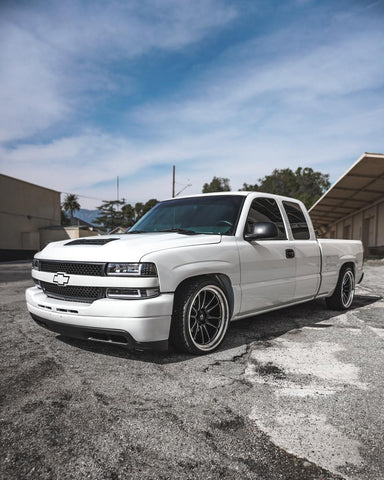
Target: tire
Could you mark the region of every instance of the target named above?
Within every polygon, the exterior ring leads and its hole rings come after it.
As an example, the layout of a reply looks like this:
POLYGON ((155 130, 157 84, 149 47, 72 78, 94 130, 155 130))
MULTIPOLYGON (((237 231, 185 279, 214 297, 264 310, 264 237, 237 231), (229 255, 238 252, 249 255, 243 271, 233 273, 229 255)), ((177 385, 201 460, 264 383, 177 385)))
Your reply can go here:
POLYGON ((343 267, 340 272, 338 281, 334 292, 332 296, 326 298, 326 303, 329 308, 335 310, 340 310, 340 311, 349 309, 352 304, 354 296, 355 290, 355 276, 353 271, 351 267, 343 267))
POLYGON ((209 353, 217 349, 223 341, 228 328, 230 317, 228 301, 226 294, 222 287, 216 280, 209 278, 202 278, 198 279, 193 279, 184 284, 176 294, 173 311, 170 334, 170 341, 177 349, 181 351, 198 355, 209 353))

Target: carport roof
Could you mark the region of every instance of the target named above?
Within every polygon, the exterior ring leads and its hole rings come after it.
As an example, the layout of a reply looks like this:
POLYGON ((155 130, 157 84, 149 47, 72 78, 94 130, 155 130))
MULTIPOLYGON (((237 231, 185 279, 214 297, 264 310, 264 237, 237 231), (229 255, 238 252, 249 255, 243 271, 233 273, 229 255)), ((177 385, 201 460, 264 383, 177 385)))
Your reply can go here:
POLYGON ((384 195, 384 154, 368 153, 364 153, 359 159, 318 201, 312 206, 309 212, 315 228, 319 229, 337 221, 376 202, 384 195))

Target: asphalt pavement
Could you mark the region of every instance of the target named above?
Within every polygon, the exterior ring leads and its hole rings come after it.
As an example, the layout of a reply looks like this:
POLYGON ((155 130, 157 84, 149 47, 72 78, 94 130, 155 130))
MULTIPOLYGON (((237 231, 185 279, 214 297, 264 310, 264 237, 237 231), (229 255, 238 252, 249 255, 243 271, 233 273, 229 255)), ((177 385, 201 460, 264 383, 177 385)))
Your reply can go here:
POLYGON ((0 263, 0 338, 1 356, 0 379, 0 478, 5 479, 202 479, 321 480, 331 479, 384 480, 383 348, 384 334, 384 261, 371 261, 366 264, 363 284, 359 286, 353 308, 346 313, 327 310, 323 299, 233 323, 223 346, 215 353, 199 357, 184 355, 171 351, 167 353, 134 353, 119 347, 68 339, 45 330, 35 324, 27 313, 23 293, 30 284, 30 262, 0 263))

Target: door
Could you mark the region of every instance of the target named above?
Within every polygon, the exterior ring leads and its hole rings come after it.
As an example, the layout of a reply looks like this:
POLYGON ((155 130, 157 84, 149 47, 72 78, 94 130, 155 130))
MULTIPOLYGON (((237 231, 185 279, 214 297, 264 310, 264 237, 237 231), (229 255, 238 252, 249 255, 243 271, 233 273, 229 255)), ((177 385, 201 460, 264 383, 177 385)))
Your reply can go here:
POLYGON ((303 211, 301 207, 298 203, 294 202, 283 201, 283 205, 290 225, 294 242, 294 247, 296 263, 296 273, 295 271, 296 283, 294 297, 295 300, 300 300, 309 299, 316 295, 319 287, 320 281, 321 257, 320 247, 314 233, 311 233, 303 211))
POLYGON ((293 243, 287 240, 287 236, 282 217, 279 207, 275 199, 259 197, 253 201, 249 211, 244 233, 249 233, 252 224, 258 222, 275 222, 279 232, 278 238, 270 239, 249 241, 239 240, 238 246, 239 250, 241 271, 241 282, 242 298, 240 316, 286 304, 293 300, 295 285, 295 259, 292 255, 293 243))

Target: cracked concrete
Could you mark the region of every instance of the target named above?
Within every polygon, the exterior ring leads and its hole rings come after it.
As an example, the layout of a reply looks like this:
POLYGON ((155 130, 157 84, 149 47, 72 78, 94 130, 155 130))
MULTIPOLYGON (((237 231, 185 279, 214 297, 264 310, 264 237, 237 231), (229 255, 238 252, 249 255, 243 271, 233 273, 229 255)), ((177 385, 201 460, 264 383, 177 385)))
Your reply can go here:
MULTIPOLYGON (((328 320, 287 333, 269 342, 267 346, 254 344, 245 373, 247 380, 259 388, 259 394, 249 416, 261 430, 268 434, 275 444, 300 457, 305 458, 343 477, 356 480, 384 478, 383 461, 379 453, 384 450, 384 418, 379 398, 383 394, 384 384, 382 374, 384 359, 382 342, 384 321, 382 313, 384 301, 378 297, 376 301, 344 313, 339 313, 332 318, 332 323, 328 320)), ((379 290, 384 282, 384 268, 366 266, 368 281, 373 277, 379 280, 379 290)), ((357 288, 357 294, 360 301, 364 295, 374 297, 377 290, 370 287, 357 288)))
POLYGON ((383 477, 383 419, 381 403, 383 393, 382 366, 382 303, 384 267, 368 264, 364 289, 359 289, 355 309, 346 315, 328 311, 322 300, 233 323, 222 348, 209 356, 193 357, 172 352, 138 354, 115 347, 72 340, 57 336, 36 326, 27 314, 22 294, 29 283, 29 264, 0 265, 0 289, 2 366, 0 372, 2 410, 0 420, 0 478, 77 479, 206 479, 319 480, 349 478, 355 480, 378 480, 383 477))

